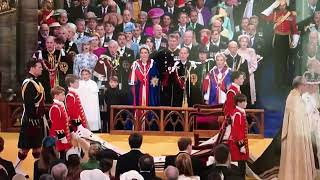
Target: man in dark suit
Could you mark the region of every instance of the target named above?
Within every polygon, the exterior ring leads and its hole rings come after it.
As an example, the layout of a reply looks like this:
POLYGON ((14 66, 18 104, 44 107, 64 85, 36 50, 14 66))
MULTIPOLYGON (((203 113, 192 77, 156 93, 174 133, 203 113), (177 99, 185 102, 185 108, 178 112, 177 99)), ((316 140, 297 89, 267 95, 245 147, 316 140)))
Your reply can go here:
POLYGON ((81 0, 81 2, 80 6, 76 7, 72 9, 72 13, 70 10, 70 19, 72 22, 76 22, 74 21, 79 18, 84 19, 86 16, 87 12, 94 12, 96 15, 96 8, 90 5, 88 4, 90 4, 90 0, 81 0))
MULTIPOLYGON (((7 175, 8 175, 9 179, 12 179, 15 174, 16 174, 15 170, 13 166, 13 163, 10 161, 5 160, 0 157, 0 165, 4 167, 5 170, 7 175)), ((1 136, 0 139, 0 154, 4 149, 4 140, 1 136)))
POLYGON ((183 12, 182 11, 179 15, 179 17, 178 22, 179 22, 172 30, 174 33, 175 31, 179 32, 181 38, 182 37, 183 37, 184 34, 187 30, 188 17, 187 13, 183 12))
POLYGON ((168 47, 168 43, 167 39, 163 38, 162 35, 162 27, 159 25, 155 25, 153 26, 154 36, 154 44, 156 51, 159 51, 168 47))
POLYGON ((119 23, 115 28, 115 33, 117 34, 124 31, 124 28, 127 23, 131 22, 131 18, 132 18, 131 14, 129 10, 124 10, 123 13, 123 21, 120 25, 119 23))
POLYGON ((244 180, 240 175, 240 173, 238 167, 230 163, 231 159, 231 157, 229 149, 227 145, 223 144, 219 144, 215 149, 215 163, 207 167, 203 174, 202 173, 201 180, 202 180, 223 179, 220 177, 224 177, 225 180, 244 180))
MULTIPOLYGON (((186 153, 190 155, 192 150, 192 139, 183 137, 179 139, 178 142, 179 153, 176 155, 170 156, 166 156, 165 161, 165 168, 169 166, 170 165, 175 166, 175 161, 177 156, 181 153, 186 153)), ((202 172, 203 167, 199 159, 197 159, 193 157, 191 157, 193 171, 194 175, 196 175, 200 176, 200 175, 202 172)))
POLYGON ((256 54, 261 55, 259 56, 264 56, 264 39, 257 34, 256 32, 257 30, 256 31, 256 26, 252 24, 249 24, 248 29, 248 33, 250 37, 250 39, 249 46, 255 50, 256 54))
POLYGON ((210 42, 210 46, 209 51, 212 52, 216 53, 217 52, 223 52, 228 46, 228 42, 229 42, 228 38, 225 37, 220 34, 218 30, 213 30, 211 34, 210 42))
POLYGON ((83 19, 77 19, 76 22, 77 31, 76 29, 77 39, 83 38, 81 37, 85 36, 89 36, 91 35, 87 32, 85 32, 86 27, 85 24, 85 20, 83 19))
MULTIPOLYGON (((116 167, 116 177, 118 177, 122 174, 128 171, 133 170, 140 172, 139 165, 138 167, 139 161, 139 159, 144 155, 139 149, 141 146, 143 139, 142 135, 138 133, 132 133, 129 137, 129 143, 131 150, 127 153, 120 156, 119 156, 116 167)), ((155 174, 155 170, 153 166, 152 171, 153 176, 155 174)))
POLYGON ((173 16, 170 16, 173 18, 173 22, 177 22, 177 19, 179 16, 180 11, 178 6, 175 5, 175 0, 166 0, 166 5, 167 6, 163 7, 165 13, 169 13, 173 16))
POLYGON ((133 32, 133 42, 134 42, 140 45, 144 44, 146 40, 146 37, 143 35, 141 27, 141 24, 137 23, 135 23, 135 28, 133 32))
POLYGON ((249 32, 247 32, 249 23, 250 22, 249 18, 246 17, 242 18, 241 23, 241 25, 239 26, 235 26, 235 31, 236 31, 234 35, 233 40, 238 41, 238 37, 241 35, 245 35, 249 32))
POLYGON ((103 19, 106 14, 109 13, 110 10, 108 4, 108 0, 102 0, 101 2, 101 6, 98 6, 97 11, 96 9, 96 14, 98 18, 102 18, 103 19))
POLYGON ((192 43, 193 41, 193 31, 189 30, 185 32, 183 38, 183 44, 182 42, 181 47, 185 47, 189 48, 189 59, 193 61, 196 61, 198 59, 199 51, 199 46, 192 43))
POLYGON ((162 179, 158 177, 153 174, 152 173, 154 166, 154 162, 153 157, 147 154, 144 154, 139 160, 140 175, 141 174, 143 176, 144 180, 160 180, 162 179))
POLYGON ((198 16, 198 12, 194 9, 193 8, 190 12, 189 16, 190 20, 190 21, 187 25, 187 29, 191 30, 195 33, 197 42, 200 42, 200 32, 204 27, 204 26, 198 23, 197 24, 198 16))
POLYGON ((155 8, 163 8, 164 4, 164 1, 162 0, 143 0, 143 2, 141 6, 141 11, 143 11, 148 12, 150 9, 155 8))

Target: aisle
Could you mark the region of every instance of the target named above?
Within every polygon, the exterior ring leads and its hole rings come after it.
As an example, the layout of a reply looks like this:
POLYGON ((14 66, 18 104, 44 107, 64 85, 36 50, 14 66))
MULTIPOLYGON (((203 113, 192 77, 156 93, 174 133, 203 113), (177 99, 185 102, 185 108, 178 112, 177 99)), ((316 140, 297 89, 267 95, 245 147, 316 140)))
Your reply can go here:
MULTIPOLYGON (((144 136, 143 140, 143 144, 141 148, 142 152, 147 152, 153 156, 170 155, 178 153, 177 142, 180 137, 174 136, 144 136)), ((5 146, 4 151, 1 155, 2 158, 15 162, 18 150, 17 147, 18 133, 0 133, 0 136, 4 138, 5 142, 5 146)), ((128 139, 128 135, 119 135, 101 134, 100 137, 106 140, 116 146, 125 151, 129 151, 128 139)), ((250 150, 256 158, 262 154, 262 153, 270 143, 272 139, 249 139, 250 150)), ((32 177, 33 171, 33 158, 30 152, 27 158, 24 162, 23 166, 25 171, 32 177)))

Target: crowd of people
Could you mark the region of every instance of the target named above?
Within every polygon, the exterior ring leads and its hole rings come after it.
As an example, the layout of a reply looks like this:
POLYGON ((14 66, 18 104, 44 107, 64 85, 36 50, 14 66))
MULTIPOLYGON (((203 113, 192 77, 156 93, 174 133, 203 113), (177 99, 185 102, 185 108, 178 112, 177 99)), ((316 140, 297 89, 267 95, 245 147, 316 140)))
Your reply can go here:
MULTIPOLYGON (((141 106, 161 106, 190 107, 196 104, 224 104, 224 112, 226 119, 221 129, 218 140, 219 144, 214 150, 214 163, 207 163, 206 167, 197 159, 191 155, 191 139, 181 138, 178 143, 179 155, 166 157, 164 173, 168 179, 244 179, 249 156, 248 129, 245 110, 246 106, 255 107, 257 100, 256 85, 263 59, 274 60, 274 71, 277 86, 287 86, 294 70, 298 75, 304 73, 308 80, 314 83, 319 80, 315 76, 320 67, 318 60, 318 25, 320 25, 320 15, 317 1, 308 0, 311 16, 302 22, 303 29, 297 27, 296 14, 291 1, 279 0, 267 4, 261 3, 264 7, 259 9, 254 1, 165 0, 65 0, 63 5, 58 5, 49 0, 42 0, 40 3, 39 18, 38 48, 27 65, 28 75, 21 87, 25 112, 23 116, 18 146, 19 150, 15 168, 17 173, 24 174, 21 170, 22 163, 31 149, 35 160, 34 175, 35 179, 143 179, 156 179, 153 157, 140 151, 142 136, 136 133, 130 135, 129 140, 131 151, 125 154, 111 148, 106 148, 104 143, 89 143, 81 137, 81 133, 88 132, 106 131, 107 122, 101 121, 100 110, 110 111, 110 105, 119 104, 141 106), (48 122, 45 118, 44 103, 51 104, 48 122), (237 167, 229 163, 237 160, 237 167), (299 34, 303 35, 300 41, 299 34)), ((303 79, 300 79, 294 86, 302 94, 303 79)), ((12 176, 11 170, 0 167, 0 173, 12 176)), ((305 146, 300 146, 310 148, 308 142, 304 142, 305 146)), ((311 165, 306 159, 305 164, 311 165)))

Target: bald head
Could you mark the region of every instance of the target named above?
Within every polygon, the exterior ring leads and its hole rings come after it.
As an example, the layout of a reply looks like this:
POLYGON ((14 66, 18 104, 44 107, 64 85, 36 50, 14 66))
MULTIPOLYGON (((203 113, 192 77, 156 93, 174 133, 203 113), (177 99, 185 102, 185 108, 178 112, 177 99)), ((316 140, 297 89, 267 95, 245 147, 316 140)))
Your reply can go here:
POLYGON ((161 39, 162 33, 162 29, 161 25, 157 24, 156 23, 153 27, 154 34, 155 38, 159 39, 160 37, 161 39))
POLYGON ((126 23, 130 22, 131 18, 131 14, 129 10, 124 10, 123 13, 123 19, 124 23, 126 23))
POLYGON ((61 163, 58 164, 52 167, 51 172, 51 174, 55 180, 65 180, 66 177, 68 173, 68 170, 65 164, 61 163))
POLYGON ((168 166, 165 170, 164 172, 167 180, 177 180, 179 175, 179 172, 177 168, 173 166, 168 166))

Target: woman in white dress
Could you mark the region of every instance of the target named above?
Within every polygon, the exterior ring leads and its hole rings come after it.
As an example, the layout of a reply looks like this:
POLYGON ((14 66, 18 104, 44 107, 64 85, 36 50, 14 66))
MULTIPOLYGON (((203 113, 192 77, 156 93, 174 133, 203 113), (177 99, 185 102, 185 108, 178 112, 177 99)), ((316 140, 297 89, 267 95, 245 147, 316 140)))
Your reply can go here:
POLYGON ((238 54, 244 58, 247 61, 249 74, 249 78, 250 86, 250 96, 251 102, 249 103, 254 104, 256 101, 256 92, 255 83, 254 72, 257 70, 258 66, 258 57, 254 49, 250 48, 248 48, 249 46, 250 40, 249 36, 245 35, 240 35, 238 39, 238 40, 240 47, 238 50, 238 54))
POLYGON ((101 122, 99 104, 99 96, 98 98, 99 89, 95 81, 91 80, 91 71, 87 69, 82 69, 81 72, 81 79, 79 82, 79 87, 78 92, 87 120, 88 125, 88 129, 92 131, 99 131, 101 128, 101 122))

